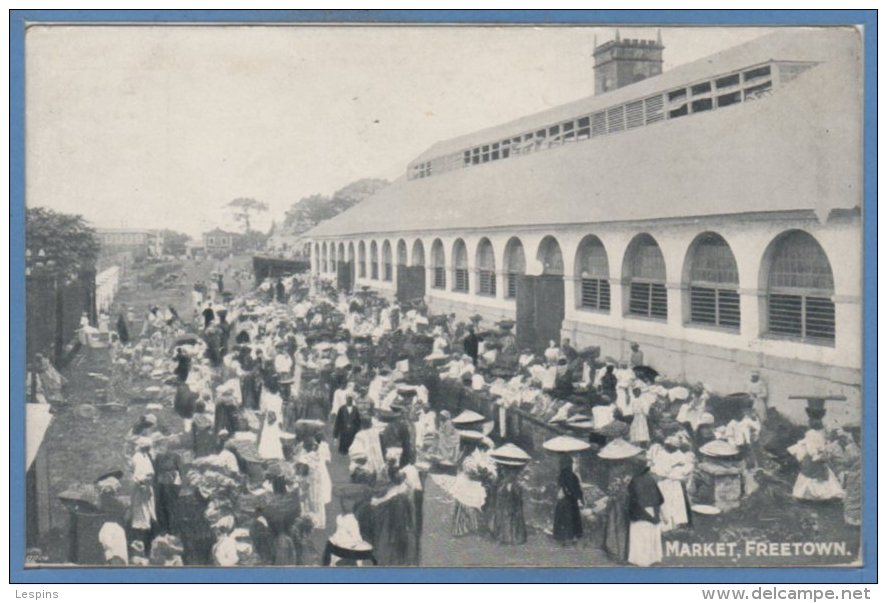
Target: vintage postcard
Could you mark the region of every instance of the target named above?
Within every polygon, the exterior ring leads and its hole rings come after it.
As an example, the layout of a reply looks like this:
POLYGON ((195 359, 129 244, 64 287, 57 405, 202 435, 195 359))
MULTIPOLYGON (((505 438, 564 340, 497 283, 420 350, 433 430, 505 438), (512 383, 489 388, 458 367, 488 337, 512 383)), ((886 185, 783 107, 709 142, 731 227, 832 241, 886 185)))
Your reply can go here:
POLYGON ((864 27, 564 23, 548 26, 414 23, 151 23, 29 23, 24 34, 26 280, 24 401, 25 501, 24 568, 294 567, 346 568, 371 575, 371 567, 541 568, 862 567, 865 456, 863 352, 864 197, 863 123, 864 27))

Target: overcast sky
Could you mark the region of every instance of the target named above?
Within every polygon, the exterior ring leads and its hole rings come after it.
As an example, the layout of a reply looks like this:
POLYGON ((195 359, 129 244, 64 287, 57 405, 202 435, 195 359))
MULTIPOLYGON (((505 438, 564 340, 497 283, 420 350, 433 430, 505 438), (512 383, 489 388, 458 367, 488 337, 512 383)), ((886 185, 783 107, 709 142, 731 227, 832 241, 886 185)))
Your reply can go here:
MULTIPOLYGON (((152 26, 34 26, 26 37, 27 153, 27 204, 82 214, 96 226, 169 227, 194 235, 217 226, 235 227, 223 205, 235 197, 248 196, 267 202, 272 211, 257 226, 266 226, 304 195, 328 194, 354 180, 366 177, 398 178, 409 161, 434 143, 593 94, 593 46, 613 38, 614 28, 508 27, 152 26)), ((767 33, 763 28, 663 28, 665 70, 767 33)), ((657 29, 621 28, 622 37, 655 37, 657 29)))

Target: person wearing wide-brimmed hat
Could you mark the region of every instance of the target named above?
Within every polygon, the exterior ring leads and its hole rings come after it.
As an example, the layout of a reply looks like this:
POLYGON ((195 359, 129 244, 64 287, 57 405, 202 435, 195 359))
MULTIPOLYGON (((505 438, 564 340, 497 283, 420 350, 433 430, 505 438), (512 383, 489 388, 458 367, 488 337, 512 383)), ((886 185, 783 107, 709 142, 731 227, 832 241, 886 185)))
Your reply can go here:
POLYGON ((559 467, 557 500, 554 511, 553 532, 554 539, 563 544, 576 543, 583 535, 583 527, 580 512, 580 506, 584 504, 584 497, 579 478, 574 471, 573 457, 566 453, 560 453, 559 458, 559 467))
POLYGON ((663 555, 661 517, 661 508, 664 498, 655 479, 650 472, 650 468, 645 456, 637 456, 644 461, 638 463, 638 470, 628 485, 628 508, 630 523, 628 553, 628 563, 639 566, 649 566, 661 561, 663 555))
POLYGON ((460 450, 460 438, 459 433, 452 421, 451 413, 446 410, 442 410, 439 415, 440 420, 432 448, 432 454, 438 462, 454 465, 458 461, 460 450))
POLYGON ((607 462, 607 504, 604 515, 604 533, 603 548, 612 560, 622 563, 628 563, 630 522, 628 510, 628 487, 636 470, 633 465, 634 461, 644 450, 628 442, 620 436, 612 440, 597 454, 607 462))
POLYGON ((519 480, 520 473, 526 466, 529 461, 529 456, 514 445, 506 445, 492 452, 493 460, 497 463, 497 480, 490 505, 492 509, 490 530, 493 537, 497 542, 504 544, 524 544, 527 540, 527 532, 523 506, 524 491, 519 480))
POLYGON ((464 443, 465 455, 460 464, 452 490, 454 505, 452 528, 452 534, 457 537, 480 533, 482 529, 486 527, 484 511, 488 508, 488 486, 495 477, 496 469, 491 457, 479 449, 486 446, 483 433, 471 430, 461 430, 460 437, 464 443))

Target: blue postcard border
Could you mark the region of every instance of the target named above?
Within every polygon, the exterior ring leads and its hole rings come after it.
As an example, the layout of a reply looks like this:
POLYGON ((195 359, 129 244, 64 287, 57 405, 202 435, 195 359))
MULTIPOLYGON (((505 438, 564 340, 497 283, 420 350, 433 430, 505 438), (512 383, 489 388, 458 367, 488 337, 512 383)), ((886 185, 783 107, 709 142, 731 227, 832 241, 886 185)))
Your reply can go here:
POLYGON ((877 581, 877 106, 877 10, 473 10, 11 10, 10 15, 10 295, 10 501, 10 583, 30 584, 71 583, 404 583, 872 583, 877 581), (863 481, 862 568, 582 568, 578 569, 420 568, 407 569, 381 568, 358 571, 342 568, 253 568, 115 569, 69 568, 24 569, 25 536, 24 469, 24 414, 25 276, 24 272, 25 136, 25 30, 28 24, 37 23, 302 23, 530 24, 580 24, 584 23, 690 25, 856 25, 864 27, 864 160, 863 243, 864 247, 863 330, 864 454, 863 481))

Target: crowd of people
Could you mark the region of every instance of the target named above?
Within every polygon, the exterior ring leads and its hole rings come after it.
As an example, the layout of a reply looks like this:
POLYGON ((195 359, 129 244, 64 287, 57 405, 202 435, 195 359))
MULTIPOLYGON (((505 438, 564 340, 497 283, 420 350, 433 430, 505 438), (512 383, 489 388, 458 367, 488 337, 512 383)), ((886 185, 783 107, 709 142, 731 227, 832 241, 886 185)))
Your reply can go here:
MULTIPOLYGON (((103 501, 123 500, 124 484, 131 484, 128 501, 98 534, 109 565, 296 565, 309 563, 312 534, 329 531, 320 564, 421 565, 424 493, 429 477, 452 497, 452 537, 481 536, 507 546, 529 541, 525 509, 527 468, 548 454, 557 465, 549 533, 565 547, 584 541, 591 525, 599 529, 600 545, 615 562, 646 566, 662 561, 662 534, 691 528, 694 514, 731 509, 757 488, 756 474, 770 455, 761 443, 770 421, 767 386, 759 373, 751 374, 746 393, 717 398, 704 384, 685 385, 658 375, 635 342, 626 361, 600 357, 599 348, 574 349, 569 340, 551 341, 542 354, 518 347, 512 320, 485 326, 480 315, 461 322, 453 314, 434 316, 421 304, 398 304, 364 290, 349 295, 307 275, 269 279, 247 295, 226 296, 220 279, 216 291, 195 289, 190 317, 152 306, 137 337, 130 332, 131 317, 118 316, 112 354, 115 369, 166 381, 183 429, 174 434, 151 413, 143 414, 124 442, 130 466, 95 482, 103 501), (548 452, 521 450, 509 413, 520 411, 549 427, 555 437, 548 452), (451 382, 492 400, 489 412, 451 407, 431 396, 435 381, 451 382), (589 501, 578 467, 590 457, 606 472, 605 496, 589 501), (333 486, 329 469, 332 462, 347 462, 348 483, 333 486)), ((843 500, 848 524, 859 520, 859 450, 851 433, 822 427, 823 411, 813 404, 805 437, 786 450, 801 467, 792 495, 801 500, 843 500)), ((54 388, 60 377, 47 372, 45 389, 54 388)))

